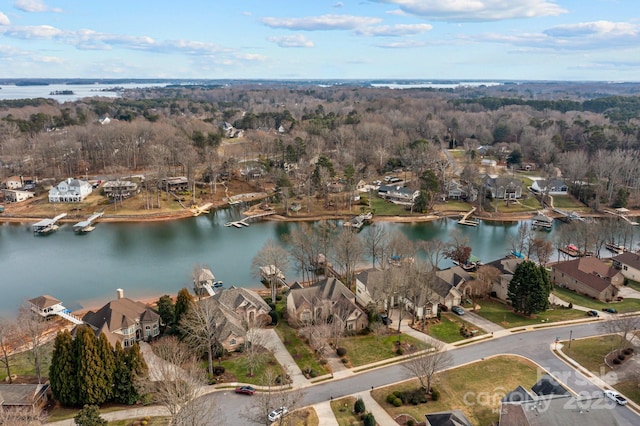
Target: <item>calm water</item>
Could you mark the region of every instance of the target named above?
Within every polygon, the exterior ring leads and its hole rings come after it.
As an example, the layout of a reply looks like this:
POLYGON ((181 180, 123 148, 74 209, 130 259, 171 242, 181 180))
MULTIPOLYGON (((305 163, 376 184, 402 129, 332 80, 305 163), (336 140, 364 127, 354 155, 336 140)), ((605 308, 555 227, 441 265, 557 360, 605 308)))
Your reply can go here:
POLYGON ((61 103, 69 101, 75 101, 82 98, 99 96, 113 98, 118 97, 122 94, 118 91, 111 90, 115 87, 129 89, 164 86, 167 84, 146 84, 129 83, 125 84, 110 85, 102 84, 80 84, 76 85, 56 84, 52 84, 44 86, 30 86, 0 85, 0 99, 9 100, 36 98, 51 98, 56 100, 61 103), (51 95, 50 92, 60 91, 69 90, 73 91, 74 95, 51 95))
MULTIPOLYGON (((47 293, 59 299, 72 310, 99 305, 114 298, 118 288, 123 288, 127 296, 134 298, 154 298, 164 294, 175 294, 182 286, 191 289, 191 274, 195 264, 208 265, 217 278, 226 284, 259 289, 261 284, 251 271, 251 260, 269 239, 279 240, 297 225, 293 223, 263 221, 241 229, 223 226, 228 220, 241 218, 238 210, 222 210, 205 216, 170 222, 126 224, 116 223, 99 223, 92 233, 77 236, 72 230, 72 224, 63 224, 56 233, 46 236, 34 236, 28 224, 1 224, 0 229, 0 287, 3 296, 0 300, 0 314, 10 314, 25 300, 47 293)), ((454 220, 441 219, 435 222, 415 224, 379 223, 371 226, 383 226, 390 230, 399 229, 413 240, 443 239, 448 241, 450 231, 455 228, 468 235, 474 254, 486 262, 502 257, 509 252, 509 239, 517 233, 518 223, 497 224, 484 222, 476 228, 457 225, 454 220)), ((295 272, 287 271, 288 280, 295 279, 295 272)))

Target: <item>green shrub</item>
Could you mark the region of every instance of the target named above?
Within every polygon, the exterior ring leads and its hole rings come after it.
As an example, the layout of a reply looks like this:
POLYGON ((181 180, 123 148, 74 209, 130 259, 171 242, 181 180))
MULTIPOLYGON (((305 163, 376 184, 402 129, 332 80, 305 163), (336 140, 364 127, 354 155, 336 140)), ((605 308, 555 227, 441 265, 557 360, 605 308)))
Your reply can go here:
POLYGON ((386 403, 393 404, 397 396, 393 394, 395 393, 391 393, 387 396, 386 400, 388 402, 386 403))
POLYGON ((341 357, 341 362, 344 364, 348 364, 349 361, 348 358, 344 357, 342 359, 341 357))
POLYGON ((354 407, 354 411, 356 414, 360 414, 365 412, 366 410, 365 404, 362 398, 358 398, 355 402, 354 407))
POLYGON ((624 354, 620 354, 619 356, 618 354, 618 358, 620 361, 624 361, 626 358, 626 356, 624 354))
POLYGON ((440 396, 440 392, 432 388, 431 397, 433 401, 438 401, 438 400, 440 396))
POLYGON ((402 347, 398 347, 396 350, 396 354, 399 355, 403 355, 404 353, 404 349, 402 347))
POLYGON ((398 407, 402 406, 403 402, 402 401, 400 398, 396 398, 395 400, 394 398, 393 405, 396 407, 398 407))
POLYGON ((376 426, 376 422, 375 418, 372 413, 368 413, 362 416, 363 424, 365 426, 376 426))
POLYGON ((326 365, 328 362, 329 361, 325 358, 321 358, 319 361, 320 364, 322 365, 326 365))
POLYGON ((407 422, 407 426, 415 426, 415 421, 413 419, 409 419, 407 422))
POLYGON ((337 355, 340 357, 344 357, 346 355, 347 351, 347 349, 343 347, 338 347, 336 350, 337 355))

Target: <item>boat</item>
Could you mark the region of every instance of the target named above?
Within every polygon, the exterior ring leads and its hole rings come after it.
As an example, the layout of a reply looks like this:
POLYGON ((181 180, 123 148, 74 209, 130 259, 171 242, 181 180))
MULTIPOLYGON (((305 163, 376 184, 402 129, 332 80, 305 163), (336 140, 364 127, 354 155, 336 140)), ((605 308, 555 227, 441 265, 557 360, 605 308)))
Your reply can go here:
POLYGON ((537 215, 532 218, 532 222, 531 227, 534 229, 540 229, 550 231, 553 226, 553 219, 539 212, 537 215))
POLYGON ((216 281, 213 283, 213 287, 216 288, 220 288, 224 286, 223 281, 216 281))
POLYGON ((525 255, 524 255, 520 252, 519 251, 511 250, 510 254, 515 257, 521 259, 525 259, 525 255))
POLYGON ((617 254, 621 254, 624 253, 625 249, 624 246, 616 244, 612 242, 607 242, 609 243, 606 243, 605 247, 610 251, 617 254))

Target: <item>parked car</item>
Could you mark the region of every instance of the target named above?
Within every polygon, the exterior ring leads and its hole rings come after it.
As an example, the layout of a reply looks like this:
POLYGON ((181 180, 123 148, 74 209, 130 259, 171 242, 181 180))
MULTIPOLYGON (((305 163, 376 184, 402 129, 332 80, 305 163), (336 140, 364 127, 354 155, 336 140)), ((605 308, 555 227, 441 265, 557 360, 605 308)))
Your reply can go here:
POLYGON ((284 415, 288 414, 288 410, 286 407, 282 406, 275 409, 271 412, 269 413, 268 418, 269 421, 274 422, 279 419, 284 415))
POLYGON ((601 309, 605 312, 612 313, 617 313, 617 310, 614 308, 609 307, 601 309))
POLYGON ((236 393, 240 394, 253 395, 255 392, 255 388, 254 388, 251 386, 246 385, 244 386, 236 387, 235 392, 236 393))
POLYGON ((590 316, 594 317, 598 317, 598 311, 594 310, 589 310, 588 312, 587 310, 587 315, 590 316))
POLYGON ((388 325, 392 324, 392 319, 387 316, 389 315, 382 313, 384 314, 380 314, 380 317, 381 321, 384 325, 388 325))
POLYGON ((627 400, 621 395, 616 391, 610 390, 605 390, 604 393, 605 396, 610 399, 617 403, 619 405, 625 405, 627 404, 627 400))
POLYGON ((451 309, 454 313, 460 316, 464 315, 464 310, 462 307, 458 306, 453 306, 451 309))

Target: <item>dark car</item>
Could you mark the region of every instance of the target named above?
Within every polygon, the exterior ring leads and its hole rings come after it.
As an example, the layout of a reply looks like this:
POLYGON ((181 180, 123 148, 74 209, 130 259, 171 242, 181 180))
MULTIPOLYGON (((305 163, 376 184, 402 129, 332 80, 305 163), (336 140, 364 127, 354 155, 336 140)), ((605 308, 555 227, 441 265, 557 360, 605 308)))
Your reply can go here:
POLYGON ((381 321, 384 325, 388 325, 392 324, 392 319, 387 316, 389 315, 385 314, 380 314, 380 317, 381 321))
POLYGON ((601 309, 605 312, 611 313, 613 314, 617 313, 616 309, 614 308, 609 307, 607 308, 606 308, 601 309))
POLYGON ((235 389, 235 393, 241 394, 252 395, 255 393, 255 388, 254 388, 251 386, 240 386, 235 389))
POLYGON ((462 307, 458 306, 453 306, 451 309, 454 313, 460 316, 464 315, 464 310, 462 307))
POLYGON ((590 316, 594 317, 598 317, 598 311, 594 310, 589 310, 588 312, 587 310, 587 315, 590 316))

